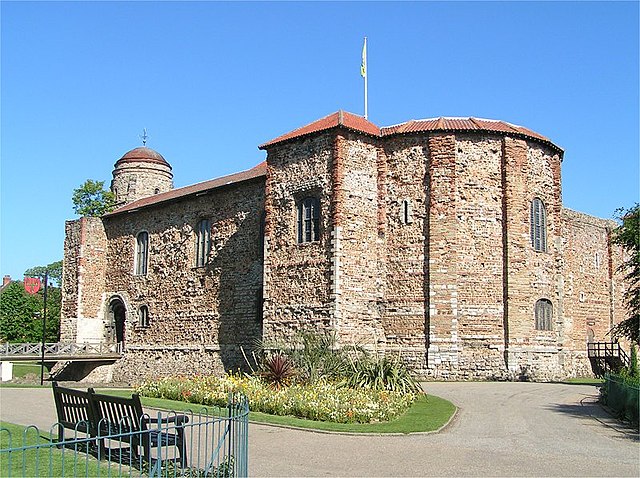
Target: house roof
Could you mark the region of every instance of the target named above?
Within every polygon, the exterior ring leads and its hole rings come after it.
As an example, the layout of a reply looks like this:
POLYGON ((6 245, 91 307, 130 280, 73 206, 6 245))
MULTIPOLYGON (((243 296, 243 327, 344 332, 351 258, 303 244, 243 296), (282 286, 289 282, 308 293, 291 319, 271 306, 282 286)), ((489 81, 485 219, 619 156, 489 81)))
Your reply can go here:
MULTIPOLYGON (((506 134, 531 139, 546 144, 562 154, 563 150, 545 137, 530 129, 503 121, 469 117, 442 117, 409 121, 394 125, 380 128, 363 117, 340 110, 307 125, 280 136, 259 146, 260 149, 267 149, 275 145, 330 129, 340 127, 377 138, 421 132, 459 132, 470 131, 506 134)), ((201 193, 232 184, 266 176, 266 160, 252 169, 143 198, 119 208, 105 215, 107 217, 129 212, 155 204, 166 202, 201 193)), ((169 165, 160 154, 149 148, 141 147, 127 152, 117 163, 132 161, 152 161, 169 165)))
POLYGON ((105 217, 113 216, 128 212, 132 212, 141 208, 182 198, 195 195, 219 188, 229 185, 257 178, 266 176, 266 161, 263 162, 248 170, 180 188, 173 189, 169 191, 140 199, 119 208, 105 215, 105 217))
POLYGON ((278 137, 259 146, 260 149, 267 149, 274 145, 340 126, 355 131, 376 137, 383 137, 420 132, 445 132, 449 131, 456 132, 468 131, 500 133, 533 139, 543 143, 562 153, 562 149, 553 143, 549 139, 530 129, 503 121, 469 117, 462 118, 456 117, 441 117, 428 119, 414 120, 387 127, 379 127, 362 117, 341 110, 332 114, 278 137))
POLYGON ((279 143, 309 135, 318 132, 331 129, 340 126, 344 128, 377 137, 380 136, 380 128, 363 117, 341 110, 336 112, 302 127, 280 136, 259 146, 259 149, 265 149, 279 143))

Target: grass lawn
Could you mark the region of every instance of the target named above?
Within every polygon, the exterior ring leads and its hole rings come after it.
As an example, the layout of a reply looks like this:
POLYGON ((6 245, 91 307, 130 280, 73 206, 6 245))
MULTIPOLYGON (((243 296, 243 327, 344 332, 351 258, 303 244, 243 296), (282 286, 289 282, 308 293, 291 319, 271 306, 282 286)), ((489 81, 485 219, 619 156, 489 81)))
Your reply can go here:
POLYGON ((561 383, 572 384, 589 385, 598 386, 602 386, 605 380, 592 377, 579 377, 577 378, 569 378, 561 383))
MULTIPOLYGON (((40 448, 36 448, 4 454, 0 457, 0 476, 50 477, 67 476, 118 476, 117 464, 106 462, 100 462, 88 453, 76 452, 72 449, 44 446, 40 448)), ((0 448, 5 449, 25 446, 44 445, 49 444, 48 433, 37 433, 35 428, 16 425, 5 422, 0 422, 0 428, 9 430, 10 434, 3 430, 0 434, 0 448)))
MULTIPOLYGON (((449 422, 456 410, 455 406, 450 402, 433 395, 426 395, 420 397, 405 414, 392 421, 367 424, 349 424, 317 421, 302 419, 290 416, 279 416, 256 412, 250 412, 250 421, 256 423, 269 424, 324 431, 329 431, 351 433, 411 433, 436 431, 449 422)), ((190 410, 195 413, 201 408, 197 404, 154 398, 140 397, 144 406, 163 410, 184 411, 190 410)), ((106 389, 99 392, 122 396, 130 396, 132 392, 125 390, 114 390, 106 389)), ((218 410, 214 407, 208 407, 209 413, 217 414, 218 410)), ((220 413, 225 413, 223 408, 220 413)))
MULTIPOLYGON (((21 378, 25 377, 28 373, 34 374, 39 378, 41 373, 41 368, 39 364, 34 362, 13 362, 13 378, 21 378)), ((48 370, 45 366, 45 376, 49 375, 48 374, 48 370)))

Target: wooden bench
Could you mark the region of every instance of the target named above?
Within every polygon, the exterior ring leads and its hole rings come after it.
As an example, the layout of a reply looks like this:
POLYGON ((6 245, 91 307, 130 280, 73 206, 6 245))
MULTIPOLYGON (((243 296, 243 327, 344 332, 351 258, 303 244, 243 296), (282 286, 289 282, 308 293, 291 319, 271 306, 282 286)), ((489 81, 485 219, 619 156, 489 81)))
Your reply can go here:
POLYGON ((96 393, 90 389, 89 391, 98 437, 109 435, 117 435, 118 440, 130 443, 133 456, 139 456, 138 446, 142 448, 142 458, 151 463, 151 452, 152 448, 175 446, 177 449, 179 461, 182 467, 187 467, 187 460, 184 435, 184 425, 190 419, 185 415, 172 415, 161 419, 160 423, 144 413, 138 394, 133 394, 131 398, 126 398, 96 393), (160 425, 157 429, 152 427, 160 425))
POLYGON ((151 452, 153 448, 174 446, 177 448, 178 460, 182 467, 187 467, 187 460, 184 435, 184 425, 190 419, 185 415, 173 415, 161 419, 159 423, 144 413, 138 393, 129 398, 98 394, 90 387, 87 392, 61 387, 54 381, 53 386, 54 396, 59 424, 59 440, 64 441, 64 428, 85 433, 98 440, 101 456, 108 456, 104 442, 108 439, 129 443, 132 455, 136 458, 140 456, 148 462, 152 461, 151 452))
POLYGON ((70 429, 75 433, 79 432, 91 436, 95 436, 95 430, 92 428, 95 423, 90 402, 90 397, 89 392, 59 386, 57 382, 53 382, 53 392, 59 426, 58 429, 58 439, 60 442, 64 441, 65 429, 70 429))

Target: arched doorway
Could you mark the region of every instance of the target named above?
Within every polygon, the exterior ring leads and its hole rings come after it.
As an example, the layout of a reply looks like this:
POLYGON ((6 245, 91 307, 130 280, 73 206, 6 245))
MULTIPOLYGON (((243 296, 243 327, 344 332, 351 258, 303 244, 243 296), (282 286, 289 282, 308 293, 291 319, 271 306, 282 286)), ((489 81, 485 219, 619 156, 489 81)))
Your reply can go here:
POLYGON ((119 297, 114 297, 109 302, 107 322, 107 340, 112 343, 117 343, 119 351, 124 351, 125 337, 125 328, 126 308, 123 301, 119 297))

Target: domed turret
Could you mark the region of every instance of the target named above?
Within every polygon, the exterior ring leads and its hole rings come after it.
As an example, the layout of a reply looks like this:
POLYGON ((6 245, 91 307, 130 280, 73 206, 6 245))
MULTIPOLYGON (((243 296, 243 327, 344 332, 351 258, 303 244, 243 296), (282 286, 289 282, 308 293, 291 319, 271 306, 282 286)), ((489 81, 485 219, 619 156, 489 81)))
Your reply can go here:
POLYGON ((115 193, 117 204, 121 206, 152 195, 168 191, 173 189, 173 180, 172 167, 158 152, 146 147, 138 147, 126 153, 114 164, 113 179, 111 183, 111 190, 115 193))

